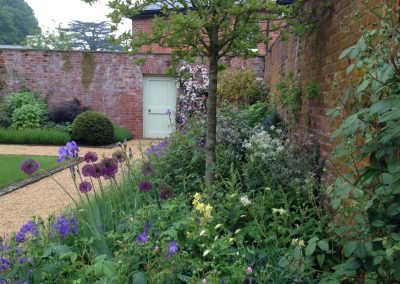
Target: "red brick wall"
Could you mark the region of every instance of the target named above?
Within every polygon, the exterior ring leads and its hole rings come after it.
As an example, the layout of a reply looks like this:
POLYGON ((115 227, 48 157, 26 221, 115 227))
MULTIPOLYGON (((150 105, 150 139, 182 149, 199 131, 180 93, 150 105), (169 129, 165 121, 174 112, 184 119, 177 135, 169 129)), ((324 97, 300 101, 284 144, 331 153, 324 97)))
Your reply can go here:
MULTIPOLYGON (((282 74, 292 71, 299 86, 303 88, 310 83, 318 83, 323 90, 317 99, 307 100, 303 94, 299 120, 294 128, 304 134, 311 133, 315 135, 321 146, 321 154, 329 158, 333 148, 333 144, 329 136, 340 124, 342 120, 330 118, 325 114, 327 110, 339 104, 338 98, 349 88, 355 75, 346 75, 346 69, 350 63, 347 59, 339 60, 340 53, 346 48, 354 44, 359 39, 359 27, 350 22, 350 31, 344 32, 344 23, 349 22, 347 17, 352 15, 358 10, 363 11, 361 0, 332 0, 332 9, 321 15, 319 26, 313 34, 306 38, 292 36, 285 42, 277 41, 272 44, 271 52, 266 55, 265 78, 271 92, 277 94, 276 85, 280 80, 282 74)), ((372 16, 364 16, 361 22, 368 23, 374 21, 372 16)), ((380 0, 373 0, 374 5, 380 0)), ((281 111, 284 117, 286 111, 281 111)))
MULTIPOLYGON (((32 90, 46 99, 50 107, 75 98, 79 99, 83 105, 87 106, 94 110, 105 113, 113 122, 130 130, 136 138, 143 138, 143 114, 142 110, 143 90, 143 75, 164 75, 171 64, 169 55, 147 55, 142 66, 133 64, 143 55, 132 56, 122 53, 96 52, 91 53, 75 52, 43 51, 12 49, 2 49, 0 53, 0 98, 6 96, 12 92, 27 89, 32 90)), ((257 70, 258 74, 263 74, 264 58, 254 58, 247 60, 228 58, 225 63, 238 68, 243 66, 257 70)))
MULTIPOLYGON (((152 29, 152 18, 147 18, 143 19, 133 19, 132 22, 132 28, 133 34, 141 32, 150 33, 151 33, 152 29)), ((148 46, 144 46, 139 49, 139 51, 143 53, 147 53, 149 52, 155 54, 171 54, 172 50, 173 49, 166 48, 162 48, 155 44, 154 45, 148 46)), ((258 48, 258 53, 260 56, 264 56, 266 52, 266 45, 262 43, 260 43, 257 48, 258 48)), ((267 25, 267 21, 261 19, 259 24, 262 31, 266 31, 267 25)))

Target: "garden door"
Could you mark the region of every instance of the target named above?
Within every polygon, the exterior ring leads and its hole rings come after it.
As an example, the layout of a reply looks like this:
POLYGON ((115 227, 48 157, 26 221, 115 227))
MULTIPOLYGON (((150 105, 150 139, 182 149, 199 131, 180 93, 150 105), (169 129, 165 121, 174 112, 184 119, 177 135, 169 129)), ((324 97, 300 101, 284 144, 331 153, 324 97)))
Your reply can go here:
POLYGON ((143 86, 144 88, 143 92, 144 96, 143 101, 143 108, 144 138, 166 138, 175 128, 176 91, 176 86, 175 79, 171 77, 161 76, 148 76, 144 78, 143 86))

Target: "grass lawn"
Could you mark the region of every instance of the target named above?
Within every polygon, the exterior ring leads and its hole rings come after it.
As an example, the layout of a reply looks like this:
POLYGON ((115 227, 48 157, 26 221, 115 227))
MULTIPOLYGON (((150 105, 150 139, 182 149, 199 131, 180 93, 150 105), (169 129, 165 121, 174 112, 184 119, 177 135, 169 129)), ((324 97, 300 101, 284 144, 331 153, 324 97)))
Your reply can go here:
MULTIPOLYGON (((20 166, 21 162, 28 158, 32 158, 39 162, 41 169, 49 170, 57 167, 61 165, 56 161, 58 157, 50 156, 39 156, 17 155, 0 155, 0 189, 5 187, 11 184, 21 181, 28 178, 29 176, 20 170, 20 166)), ((41 172, 37 171, 33 176, 38 174, 41 172)))

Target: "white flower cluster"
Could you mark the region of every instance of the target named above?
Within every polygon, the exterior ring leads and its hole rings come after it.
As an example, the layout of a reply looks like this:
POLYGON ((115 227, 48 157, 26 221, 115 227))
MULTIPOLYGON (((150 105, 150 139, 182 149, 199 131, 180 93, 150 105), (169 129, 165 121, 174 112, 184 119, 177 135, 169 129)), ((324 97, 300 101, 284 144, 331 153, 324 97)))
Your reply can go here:
POLYGON ((205 114, 206 110, 206 106, 207 94, 209 82, 207 69, 201 65, 191 65, 187 63, 184 63, 179 70, 176 82, 177 87, 180 91, 177 97, 177 119, 179 124, 185 124, 189 117, 205 114))
POLYGON ((285 149, 283 140, 278 136, 282 134, 281 130, 277 129, 272 125, 270 130, 275 132, 277 135, 276 137, 272 136, 268 131, 260 129, 253 135, 247 140, 243 144, 243 148, 247 149, 249 153, 249 157, 251 161, 260 160, 265 163, 269 163, 274 161, 285 149))

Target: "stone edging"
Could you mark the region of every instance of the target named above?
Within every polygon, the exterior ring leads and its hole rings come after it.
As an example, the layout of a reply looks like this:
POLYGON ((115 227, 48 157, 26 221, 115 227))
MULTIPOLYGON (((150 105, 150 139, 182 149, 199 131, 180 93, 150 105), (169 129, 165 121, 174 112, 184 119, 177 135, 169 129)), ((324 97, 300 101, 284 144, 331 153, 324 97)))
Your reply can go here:
POLYGON ((46 173, 42 173, 33 177, 31 177, 21 182, 15 183, 8 186, 2 189, 0 189, 0 197, 7 194, 19 189, 36 182, 42 179, 66 169, 71 166, 74 165, 81 163, 83 160, 83 158, 79 158, 79 161, 69 162, 62 166, 55 168, 51 170, 46 173))

